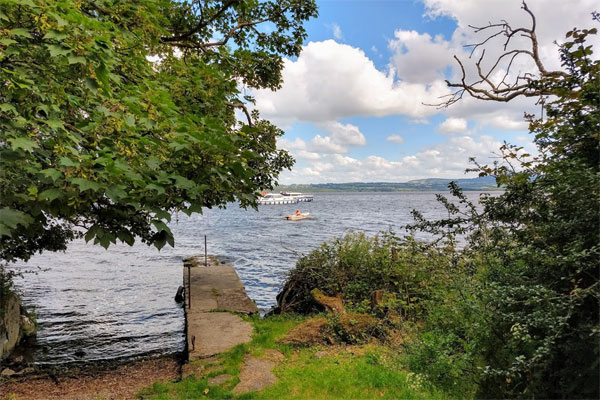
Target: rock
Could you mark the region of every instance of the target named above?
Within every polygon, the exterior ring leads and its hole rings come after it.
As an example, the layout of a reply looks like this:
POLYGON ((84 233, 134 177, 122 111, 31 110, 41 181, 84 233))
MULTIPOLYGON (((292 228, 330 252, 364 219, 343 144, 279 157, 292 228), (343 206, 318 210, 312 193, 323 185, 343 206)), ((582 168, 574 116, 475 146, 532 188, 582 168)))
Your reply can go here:
POLYGON ((18 371, 18 372, 15 373, 15 375, 20 375, 18 376, 25 375, 35 372, 35 369, 31 367, 29 367, 18 371))
POLYGON ((277 342, 282 344, 301 345, 308 345, 306 346, 321 344, 326 342, 324 335, 328 323, 327 319, 320 317, 312 318, 298 325, 292 329, 282 338, 277 342))
POLYGON ((8 356, 21 339, 20 318, 20 300, 18 296, 10 292, 9 294, 4 296, 0 305, 0 360, 8 356))
POLYGON ((31 319, 31 318, 26 315, 21 315, 21 329, 24 335, 27 336, 31 336, 35 334, 36 332, 36 328, 35 324, 31 319))
POLYGON ((0 376, 8 377, 9 376, 15 375, 16 373, 15 371, 9 368, 4 368, 0 374, 0 376))
POLYGON ((218 386, 232 379, 234 377, 228 374, 223 374, 208 379, 208 385, 213 386, 218 386))
POLYGON ((337 314, 341 314, 345 313, 345 310, 341 296, 339 295, 335 297, 326 296, 323 292, 316 288, 310 292, 313 297, 315 301, 322 305, 326 310, 337 314))
POLYGON ((271 370, 276 364, 276 362, 263 358, 258 358, 248 355, 247 355, 239 376, 240 381, 232 390, 234 394, 239 394, 254 391, 259 391, 276 383, 277 379, 271 370))

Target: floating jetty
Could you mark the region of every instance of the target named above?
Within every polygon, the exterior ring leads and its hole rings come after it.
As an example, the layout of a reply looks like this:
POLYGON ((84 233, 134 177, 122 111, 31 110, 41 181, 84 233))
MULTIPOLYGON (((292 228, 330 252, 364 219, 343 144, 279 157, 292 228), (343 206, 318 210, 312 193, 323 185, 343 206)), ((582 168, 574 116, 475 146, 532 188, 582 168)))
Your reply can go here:
POLYGON ((215 258, 208 256, 205 263, 205 257, 194 257, 184 260, 183 270, 185 294, 184 306, 185 310, 187 347, 189 362, 210 357, 230 349, 238 344, 251 342, 253 329, 251 324, 243 320, 238 314, 250 315, 259 312, 258 307, 247 295, 243 284, 232 266, 219 264, 215 258))

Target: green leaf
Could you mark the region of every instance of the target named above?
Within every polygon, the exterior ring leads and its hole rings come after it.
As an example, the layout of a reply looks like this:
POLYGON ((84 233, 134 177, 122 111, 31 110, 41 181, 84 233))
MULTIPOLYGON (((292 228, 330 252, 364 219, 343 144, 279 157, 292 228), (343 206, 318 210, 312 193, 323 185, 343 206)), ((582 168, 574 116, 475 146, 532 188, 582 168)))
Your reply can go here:
POLYGON ((195 183, 192 181, 184 177, 177 175, 176 175, 171 178, 175 180, 175 181, 178 187, 182 189, 190 189, 194 187, 195 183))
POLYGON ((59 161, 59 165, 67 167, 75 167, 79 165, 79 162, 74 161, 71 159, 67 157, 61 157, 59 161))
POLYGON ((170 232, 170 230, 166 224, 163 221, 154 219, 156 220, 154 220, 151 221, 154 226, 155 226, 158 232, 165 231, 170 232))
POLYGON ((34 148, 38 148, 39 146, 36 142, 28 138, 22 137, 18 137, 20 138, 11 138, 8 140, 11 144, 11 147, 13 150, 22 149, 29 151, 33 150, 34 148))
POLYGON ((2 103, 4 104, 0 104, 0 111, 5 112, 12 112, 13 115, 17 115, 18 114, 17 111, 13 105, 8 103, 2 103))
POLYGON ((26 227, 33 222, 33 218, 29 215, 21 211, 15 210, 7 207, 3 207, 5 208, 0 209, 0 223, 6 226, 9 230, 13 230, 19 225, 26 227))
POLYGON ((51 201, 52 201, 60 197, 63 197, 63 192, 58 189, 52 188, 54 189, 49 189, 45 190, 39 194, 39 197, 46 200, 51 201))
POLYGON ((86 87, 89 89, 93 91, 97 90, 99 87, 99 86, 96 80, 91 78, 87 78, 85 79, 86 87))
POLYGON ((159 194, 163 194, 165 193, 165 189, 162 187, 152 183, 150 184, 149 184, 144 188, 147 190, 153 190, 155 191, 159 194))
POLYGON ((93 226, 89 228, 84 237, 85 241, 88 242, 95 237, 97 232, 99 228, 95 225, 93 225, 93 226))
POLYGON ((89 190, 96 191, 100 189, 101 185, 95 182, 82 178, 72 178, 70 181, 74 184, 78 186, 79 186, 81 192, 83 192, 89 190))
POLYGON ((145 161, 147 166, 152 170, 155 170, 159 169, 160 165, 160 161, 155 157, 150 157, 145 161))
POLYGON ((81 56, 68 56, 68 63, 71 64, 75 64, 77 63, 82 64, 86 64, 86 58, 81 56))
POLYGON ((56 130, 64 128, 63 123, 62 121, 58 120, 46 120, 45 123, 50 127, 56 130))
POLYGON ((67 21, 60 16, 55 13, 49 12, 48 15, 52 16, 57 22, 59 26, 59 27, 63 27, 67 25, 68 23, 67 21))
POLYGON ((62 176, 62 172, 57 170, 53 168, 49 168, 39 171, 45 176, 50 178, 54 181, 55 181, 62 176))
POLYGON ((67 37, 67 35, 63 32, 62 32, 55 30, 49 30, 44 36, 43 38, 46 39, 53 39, 61 41, 67 37))
POLYGON ((0 44, 7 46, 12 45, 10 44, 18 43, 18 42, 12 39, 8 38, 4 38, 0 39, 0 44))
POLYGON ((125 116, 124 121, 126 125, 133 127, 135 126, 135 118, 131 115, 129 114, 125 116))
POLYGON ((33 38, 28 30, 23 28, 16 28, 9 31, 10 34, 16 36, 28 38, 32 39, 33 38))
POLYGON ((126 231, 119 231, 117 234, 118 239, 119 239, 123 242, 127 243, 128 245, 133 246, 133 245, 135 241, 134 237, 128 232, 126 231))
POLYGON ((125 185, 112 185, 106 189, 105 192, 108 197, 115 202, 118 202, 123 199, 127 197, 127 192, 123 189, 125 189, 125 185))
POLYGON ((46 45, 50 53, 51 57, 64 56, 65 56, 70 53, 71 53, 72 49, 64 47, 59 45, 49 44, 50 45, 46 45))

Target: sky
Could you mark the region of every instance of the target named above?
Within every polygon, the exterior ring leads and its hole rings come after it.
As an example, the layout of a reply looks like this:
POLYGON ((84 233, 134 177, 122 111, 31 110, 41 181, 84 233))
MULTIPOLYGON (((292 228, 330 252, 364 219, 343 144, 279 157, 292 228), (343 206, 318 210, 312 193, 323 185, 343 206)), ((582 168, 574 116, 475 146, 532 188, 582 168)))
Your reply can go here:
MULTIPOLYGON (((541 109, 534 99, 520 99, 506 103, 487 102, 464 97, 461 101, 446 109, 426 105, 440 103, 440 97, 451 92, 443 80, 459 78, 455 55, 468 63, 469 52, 463 45, 480 41, 486 36, 474 33, 469 25, 481 26, 506 20, 513 26, 531 27, 531 19, 521 8, 521 0, 317 0, 320 15, 305 25, 308 35, 301 54, 297 58, 284 60, 283 87, 275 92, 268 90, 246 91, 254 96, 262 118, 268 119, 284 130, 285 134, 278 142, 278 147, 288 150, 297 161, 293 169, 280 174, 279 183, 382 182, 398 182, 426 178, 459 178, 473 176, 464 174, 471 156, 485 164, 497 159, 498 150, 504 141, 521 146, 534 155, 535 147, 523 116, 525 111, 539 114, 541 109)), ((547 69, 561 69, 557 44, 563 41, 566 32, 575 27, 593 27, 591 12, 600 9, 594 0, 529 0, 527 4, 536 17, 540 55, 547 69)), ((490 60, 499 53, 503 39, 487 42, 486 57, 490 60)), ((532 64, 524 59, 516 59, 512 71, 532 71, 532 64)), ((515 46, 527 44, 518 37, 515 46)), ((502 65, 494 79, 503 75, 502 65)), ((600 46, 596 37, 594 47, 600 46)))

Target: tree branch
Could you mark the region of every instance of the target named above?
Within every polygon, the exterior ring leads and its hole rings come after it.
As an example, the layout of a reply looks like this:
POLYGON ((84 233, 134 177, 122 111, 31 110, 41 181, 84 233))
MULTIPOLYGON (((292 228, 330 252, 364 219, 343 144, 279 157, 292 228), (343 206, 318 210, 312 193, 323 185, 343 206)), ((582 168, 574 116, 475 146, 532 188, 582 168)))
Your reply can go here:
POLYGON ((448 99, 437 104, 426 104, 441 108, 445 108, 455 103, 461 99, 465 92, 476 99, 507 102, 519 96, 530 97, 537 97, 552 94, 549 89, 537 87, 531 84, 543 77, 563 78, 568 76, 564 71, 548 71, 543 64, 539 55, 539 45, 535 31, 536 27, 536 17, 523 0, 522 8, 531 18, 531 25, 528 29, 524 27, 512 28, 504 19, 499 23, 491 24, 480 27, 469 25, 475 33, 493 31, 480 42, 464 46, 472 48, 469 57, 470 59, 478 48, 483 48, 492 39, 504 35, 506 39, 503 45, 504 52, 498 56, 492 66, 486 70, 482 66, 486 53, 484 48, 479 58, 475 63, 478 79, 470 82, 467 81, 467 75, 465 67, 461 60, 455 54, 454 58, 459 65, 461 72, 460 82, 452 83, 446 79, 447 87, 458 89, 452 93, 441 97, 448 99), (513 81, 509 81, 515 60, 518 56, 525 56, 532 60, 536 67, 535 73, 528 72, 516 74, 513 81), (521 49, 507 50, 512 39, 517 35, 528 39, 531 45, 530 49, 521 49), (501 71, 504 59, 508 59, 502 78, 499 82, 495 83, 491 78, 495 73, 501 71))
POLYGON ((253 122, 250 114, 247 108, 244 103, 238 102, 230 102, 228 101, 224 104, 233 108, 238 108, 242 110, 246 116, 248 121, 248 125, 253 128, 253 122))

